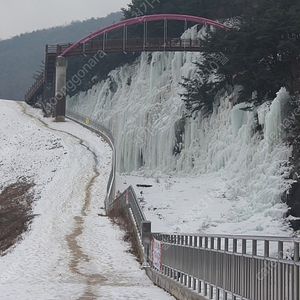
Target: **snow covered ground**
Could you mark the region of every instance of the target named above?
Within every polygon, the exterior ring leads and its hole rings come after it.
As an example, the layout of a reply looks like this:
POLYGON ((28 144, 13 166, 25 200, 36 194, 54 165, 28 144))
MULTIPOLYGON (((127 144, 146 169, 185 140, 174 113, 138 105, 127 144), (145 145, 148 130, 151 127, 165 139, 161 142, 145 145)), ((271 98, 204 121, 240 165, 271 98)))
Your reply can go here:
POLYGON ((259 236, 263 235, 274 236, 292 236, 293 232, 283 218, 283 213, 287 208, 285 204, 281 203, 262 208, 252 208, 248 198, 232 199, 226 196, 228 189, 225 181, 221 173, 202 174, 201 176, 191 177, 167 176, 163 175, 153 178, 146 175, 141 172, 136 172, 135 175, 118 174, 117 179, 117 189, 121 192, 125 190, 129 185, 133 186, 146 216, 152 223, 152 228, 153 232, 184 233, 223 234, 228 235, 234 234, 259 236), (149 185, 153 187, 140 187, 137 185, 149 185))
POLYGON ((34 192, 35 198, 33 213, 38 215, 34 219, 29 232, 25 233, 22 240, 4 256, 0 258, 0 299, 10 300, 57 299, 174 299, 166 293, 152 284, 132 255, 127 252, 128 246, 122 239, 124 234, 105 217, 97 215, 105 213, 101 208, 105 197, 106 185, 110 170, 111 158, 111 149, 96 134, 69 120, 65 123, 55 123, 50 119, 44 119, 39 111, 28 107, 24 103, 0 100, 0 167, 1 189, 21 178, 35 182, 34 192))

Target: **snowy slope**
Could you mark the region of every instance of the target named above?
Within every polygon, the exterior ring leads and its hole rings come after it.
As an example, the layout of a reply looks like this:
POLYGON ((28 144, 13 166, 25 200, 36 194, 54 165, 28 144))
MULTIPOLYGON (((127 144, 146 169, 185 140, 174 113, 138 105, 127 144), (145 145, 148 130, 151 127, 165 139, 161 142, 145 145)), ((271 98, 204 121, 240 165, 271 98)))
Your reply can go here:
MULTIPOLYGON (((211 116, 205 117, 195 113, 194 118, 183 118, 184 105, 179 95, 183 88, 179 84, 182 77, 191 77, 196 71, 193 63, 202 59, 201 53, 158 53, 143 53, 134 65, 124 66, 111 72, 108 79, 101 82, 85 93, 80 93, 68 100, 68 109, 98 120, 109 126, 116 138, 117 160, 117 170, 122 173, 138 175, 138 179, 127 177, 119 181, 118 188, 121 192, 129 182, 138 182, 143 176, 155 183, 157 177, 167 178, 171 175, 171 188, 162 184, 146 191, 145 199, 150 220, 157 221, 155 228, 160 231, 182 230, 178 220, 186 225, 186 219, 192 207, 209 196, 209 204, 200 217, 193 217, 188 226, 183 227, 185 232, 198 232, 287 235, 292 234, 282 217, 288 206, 281 203, 281 194, 288 189, 291 182, 286 179, 289 174, 289 159, 292 149, 283 143, 284 133, 282 124, 285 120, 289 97, 286 89, 281 89, 274 100, 250 111, 240 110, 248 105, 244 104, 233 105, 238 97, 238 89, 228 93, 220 94, 211 116), (182 148, 180 154, 174 155, 174 146, 182 148), (261 134, 253 130, 256 125, 262 126, 261 134), (151 207, 161 210, 157 218, 158 211, 151 212, 151 207)), ((206 34, 204 28, 198 33, 193 27, 186 33, 187 37, 206 34)))
POLYGON ((0 155, 1 188, 21 177, 33 180, 36 184, 34 189, 35 199, 33 213, 38 215, 33 221, 30 231, 23 236, 23 240, 4 256, 0 258, 0 299, 11 300, 58 299, 173 299, 168 295, 153 285, 132 255, 126 252, 128 245, 122 241, 123 233, 111 223, 107 217, 99 217, 99 213, 105 213, 102 209, 111 162, 111 149, 97 135, 71 121, 64 123, 53 123, 51 119, 43 119, 40 112, 28 107, 23 103, 12 102, 0 100, 0 132, 1 136, 0 155))

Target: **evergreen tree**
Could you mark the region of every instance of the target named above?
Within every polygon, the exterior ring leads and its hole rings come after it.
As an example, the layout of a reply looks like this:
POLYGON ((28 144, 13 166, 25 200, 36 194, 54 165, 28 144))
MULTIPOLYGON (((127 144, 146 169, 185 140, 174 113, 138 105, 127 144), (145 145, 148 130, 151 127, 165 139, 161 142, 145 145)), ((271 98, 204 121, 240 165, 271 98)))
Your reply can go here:
POLYGON ((254 101, 261 103, 268 99, 272 99, 277 91, 283 86, 287 87, 291 93, 295 93, 299 87, 300 75, 299 77, 300 42, 299 38, 300 30, 299 24, 300 2, 295 0, 283 1, 285 0, 259 0, 256 7, 241 18, 241 24, 238 29, 233 29, 226 32, 218 29, 203 42, 203 48, 206 56, 222 52, 230 59, 229 63, 219 68, 218 72, 226 77, 229 83, 242 85, 244 89, 241 101, 252 101, 252 93, 256 90, 257 97, 254 101))
POLYGON ((196 111, 201 111, 203 115, 210 114, 213 109, 213 104, 216 98, 216 95, 221 91, 227 87, 225 76, 217 74, 217 70, 216 66, 212 65, 212 61, 207 60, 202 63, 196 63, 198 70, 192 78, 183 78, 183 82, 179 83, 185 88, 185 92, 180 95, 185 103, 187 111, 187 116, 196 111))

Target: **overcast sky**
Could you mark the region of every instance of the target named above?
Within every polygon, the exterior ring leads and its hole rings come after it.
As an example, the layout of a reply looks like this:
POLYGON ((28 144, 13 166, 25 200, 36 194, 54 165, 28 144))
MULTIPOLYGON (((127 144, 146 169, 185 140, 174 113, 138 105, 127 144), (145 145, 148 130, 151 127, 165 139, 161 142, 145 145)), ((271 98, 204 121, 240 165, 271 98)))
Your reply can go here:
POLYGON ((131 3, 131 0, 0 0, 0 39, 6 39, 22 33, 29 32, 39 29, 49 28, 55 26, 64 25, 69 23, 74 20, 83 20, 95 17, 104 17, 112 12, 120 11, 120 8, 125 7, 127 8, 127 4, 131 3))

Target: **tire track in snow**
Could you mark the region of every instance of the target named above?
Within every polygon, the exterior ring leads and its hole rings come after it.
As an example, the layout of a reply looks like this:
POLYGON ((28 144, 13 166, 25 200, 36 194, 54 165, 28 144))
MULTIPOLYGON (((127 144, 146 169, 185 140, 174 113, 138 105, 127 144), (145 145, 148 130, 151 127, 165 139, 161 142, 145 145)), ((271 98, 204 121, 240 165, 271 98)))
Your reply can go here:
POLYGON ((66 240, 70 251, 72 255, 72 258, 69 264, 70 270, 75 274, 85 278, 86 284, 86 288, 83 295, 77 300, 92 299, 99 299, 99 297, 93 293, 91 288, 94 285, 108 280, 100 274, 85 274, 81 272, 79 266, 81 262, 89 262, 90 260, 89 256, 85 254, 81 246, 78 244, 77 239, 83 232, 84 217, 86 217, 91 201, 92 194, 91 189, 96 180, 100 175, 97 169, 99 162, 96 153, 91 150, 87 145, 85 145, 83 140, 72 134, 64 131, 51 128, 48 124, 44 122, 40 119, 26 111, 26 107, 20 103, 19 104, 23 113, 33 118, 49 129, 50 131, 64 133, 62 134, 70 136, 78 141, 80 145, 84 147, 92 154, 94 162, 93 163, 93 175, 87 184, 85 188, 85 197, 83 205, 81 211, 81 216, 75 216, 74 219, 75 223, 75 227, 72 233, 66 236, 66 240))

